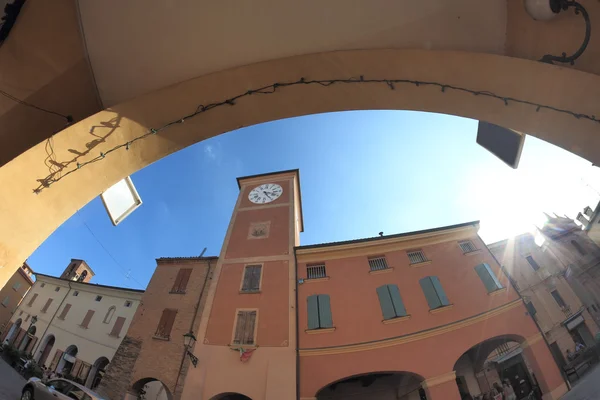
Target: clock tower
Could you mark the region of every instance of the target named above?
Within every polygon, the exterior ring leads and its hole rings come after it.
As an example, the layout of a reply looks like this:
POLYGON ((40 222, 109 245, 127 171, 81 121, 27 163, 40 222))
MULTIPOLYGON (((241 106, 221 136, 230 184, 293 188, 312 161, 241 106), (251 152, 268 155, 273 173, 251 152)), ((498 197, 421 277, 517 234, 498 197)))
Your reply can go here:
POLYGON ((299 234, 303 229, 299 176, 298 170, 286 171, 238 178, 239 194, 210 286, 198 333, 197 342, 193 351, 199 360, 197 368, 192 368, 187 375, 182 399, 220 400, 225 399, 296 399, 296 301, 295 286, 296 278, 294 249, 299 243, 299 234))

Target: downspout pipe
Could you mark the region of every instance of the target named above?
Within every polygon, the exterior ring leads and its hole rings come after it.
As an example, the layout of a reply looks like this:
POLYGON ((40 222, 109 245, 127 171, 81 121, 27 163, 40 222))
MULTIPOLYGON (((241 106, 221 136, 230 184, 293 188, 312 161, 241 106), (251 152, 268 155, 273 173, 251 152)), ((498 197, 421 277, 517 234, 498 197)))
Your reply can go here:
POLYGON ((299 298, 298 290, 299 286, 298 281, 298 268, 297 261, 296 248, 294 248, 294 263, 295 291, 295 306, 296 328, 296 390, 296 400, 300 400, 300 366, 299 343, 299 312, 298 308, 299 298))

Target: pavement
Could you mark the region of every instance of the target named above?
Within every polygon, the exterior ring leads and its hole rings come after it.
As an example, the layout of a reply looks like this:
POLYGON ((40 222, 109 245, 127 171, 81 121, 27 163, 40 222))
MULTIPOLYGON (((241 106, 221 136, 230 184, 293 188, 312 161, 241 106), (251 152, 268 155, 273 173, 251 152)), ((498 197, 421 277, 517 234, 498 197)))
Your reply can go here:
POLYGON ((20 399, 21 391, 26 382, 26 380, 11 367, 2 359, 0 357, 0 400, 16 400, 20 399))
POLYGON ((581 380, 577 381, 570 391, 559 400, 600 400, 600 364, 595 366, 593 370, 583 376, 581 380))

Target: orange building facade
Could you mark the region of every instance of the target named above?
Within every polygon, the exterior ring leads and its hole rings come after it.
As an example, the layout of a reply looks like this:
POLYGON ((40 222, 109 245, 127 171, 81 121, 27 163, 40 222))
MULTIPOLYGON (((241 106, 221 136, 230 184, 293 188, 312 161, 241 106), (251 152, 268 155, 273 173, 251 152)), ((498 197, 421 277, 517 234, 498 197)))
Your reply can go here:
POLYGON ((476 395, 491 389, 493 382, 483 382, 481 370, 496 366, 498 380, 509 371, 519 377, 514 387, 526 381, 530 391, 537 387, 545 399, 558 399, 568 388, 541 333, 498 263, 478 236, 476 222, 412 233, 309 246, 298 246, 303 224, 298 170, 239 178, 240 192, 208 292, 193 352, 199 358, 198 368, 189 368, 181 399, 231 400, 244 399, 338 399, 347 398, 457 400, 467 393, 476 395), (508 356, 500 350, 505 347, 512 349, 508 356))

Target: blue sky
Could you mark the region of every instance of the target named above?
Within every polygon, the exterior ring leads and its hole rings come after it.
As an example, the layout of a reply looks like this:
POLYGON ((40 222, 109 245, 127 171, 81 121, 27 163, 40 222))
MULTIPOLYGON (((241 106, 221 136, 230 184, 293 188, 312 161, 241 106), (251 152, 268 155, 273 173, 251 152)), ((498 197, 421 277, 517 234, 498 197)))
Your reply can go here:
POLYGON ((381 231, 388 234, 425 229, 481 219, 481 236, 488 243, 531 229, 533 223, 541 224, 541 210, 574 216, 586 205, 594 207, 600 198, 600 173, 589 162, 533 137, 527 136, 519 170, 512 170, 475 143, 477 121, 444 115, 405 111, 358 111, 315 115, 271 122, 234 131, 184 149, 134 174, 132 178, 144 204, 117 227, 112 226, 99 198, 94 199, 54 232, 28 259, 36 272, 59 275, 73 257, 85 259, 96 272, 94 283, 140 288, 147 284, 155 268, 155 258, 199 255, 205 246, 207 255, 218 255, 238 192, 236 177, 295 168, 300 168, 305 229, 301 237, 302 245, 374 236, 381 231))

